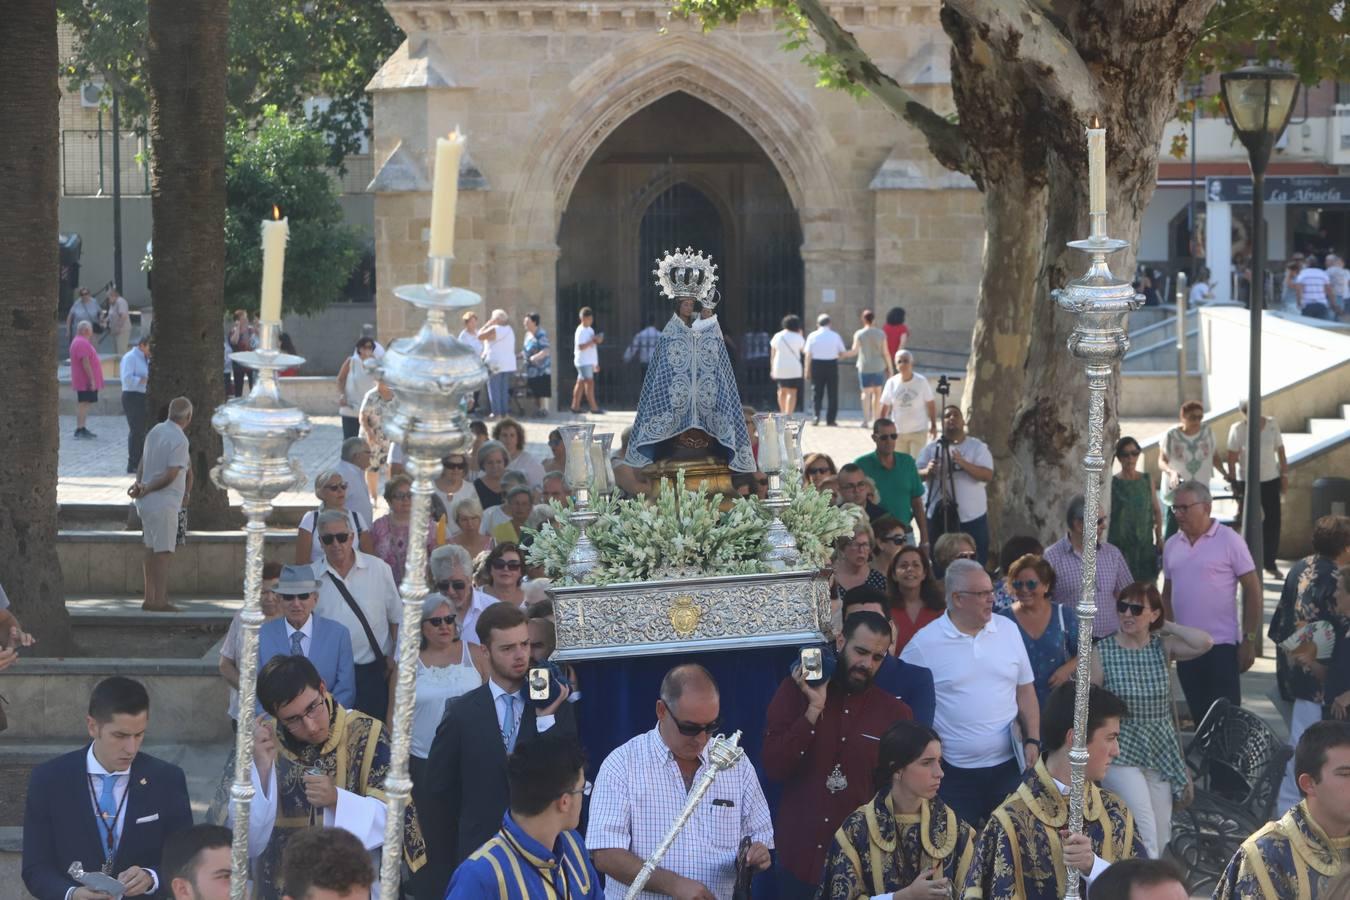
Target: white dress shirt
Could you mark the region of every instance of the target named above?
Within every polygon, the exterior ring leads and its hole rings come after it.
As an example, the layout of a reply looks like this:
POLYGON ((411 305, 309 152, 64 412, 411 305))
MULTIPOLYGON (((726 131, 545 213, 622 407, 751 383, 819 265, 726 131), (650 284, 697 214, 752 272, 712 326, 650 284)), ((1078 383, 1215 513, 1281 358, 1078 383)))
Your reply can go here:
POLYGON ((301 642, 301 649, 304 656, 308 658, 312 648, 313 624, 314 617, 311 613, 306 620, 302 627, 298 629, 292 627, 289 621, 285 621, 286 642, 289 649, 292 639, 292 635, 298 632, 302 635, 301 642))
MULTIPOLYGON (((594 783, 586 841, 588 850, 623 849, 643 859, 650 857, 687 801, 689 792, 677 762, 655 727, 616 748, 602 763, 594 783)), ((719 775, 698 804, 686 828, 681 831, 662 860, 661 867, 702 884, 717 898, 731 897, 736 877, 735 862, 743 836, 773 849, 774 841, 771 816, 753 765, 745 758, 719 775)), ((630 887, 610 877, 606 886, 606 900, 624 900, 630 887)), ((708 765, 706 746, 693 780, 698 781, 708 765)), ((666 896, 647 890, 638 894, 639 900, 654 900, 666 896)))
MULTIPOLYGON (((508 692, 494 680, 490 678, 488 682, 493 701, 500 732, 505 743, 507 732, 507 705, 505 698, 508 692)), ((523 689, 515 694, 514 715, 511 732, 518 737, 520 725, 525 707, 525 693, 523 689)), ((556 721, 556 717, 552 715, 536 715, 536 732, 542 733, 552 728, 556 721)))
POLYGON ((136 392, 144 394, 147 389, 149 371, 148 362, 140 347, 136 346, 127 351, 121 358, 119 366, 119 373, 122 393, 128 393, 136 392))
MULTIPOLYGON (((89 796, 90 803, 99 837, 101 848, 106 851, 106 832, 99 822, 100 814, 98 798, 102 791, 104 777, 116 777, 113 792, 113 800, 118 809, 115 830, 116 839, 119 844, 124 831, 124 824, 128 805, 123 802, 130 784, 130 769, 114 773, 109 771, 96 759, 91 742, 86 755, 86 771, 93 779, 93 791, 89 796)), ((157 871, 145 867, 153 882, 149 895, 158 892, 159 880, 157 871)), ((77 888, 71 886, 64 897, 68 900, 77 888)))
POLYGON ((390 625, 397 626, 402 618, 401 599, 388 564, 376 557, 357 551, 355 563, 344 579, 330 568, 326 558, 315 566, 316 577, 321 585, 316 610, 320 615, 338 622, 348 629, 352 640, 354 664, 360 665, 374 662, 376 657, 364 629, 336 586, 328 576, 329 572, 344 582, 352 597, 361 609, 382 652, 389 654, 392 648, 390 625))
POLYGON ((475 586, 472 590, 472 597, 469 609, 466 613, 460 627, 461 636, 464 641, 476 645, 480 644, 476 630, 476 624, 482 612, 490 606, 500 601, 482 591, 475 586))
POLYGON ((836 360, 847 350, 842 337, 829 326, 820 326, 807 337, 805 344, 805 351, 813 361, 831 361, 836 360))

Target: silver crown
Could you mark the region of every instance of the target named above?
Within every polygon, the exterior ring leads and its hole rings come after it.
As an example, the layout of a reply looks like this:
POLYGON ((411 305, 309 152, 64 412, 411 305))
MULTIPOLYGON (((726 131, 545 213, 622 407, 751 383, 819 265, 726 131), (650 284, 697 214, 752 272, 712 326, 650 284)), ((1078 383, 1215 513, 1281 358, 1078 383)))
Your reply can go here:
POLYGON ((710 257, 705 257, 702 252, 695 253, 690 246, 684 252, 666 253, 657 263, 658 267, 653 270, 657 284, 669 299, 689 297, 697 300, 703 305, 715 303, 712 299, 717 279, 716 266, 710 257))

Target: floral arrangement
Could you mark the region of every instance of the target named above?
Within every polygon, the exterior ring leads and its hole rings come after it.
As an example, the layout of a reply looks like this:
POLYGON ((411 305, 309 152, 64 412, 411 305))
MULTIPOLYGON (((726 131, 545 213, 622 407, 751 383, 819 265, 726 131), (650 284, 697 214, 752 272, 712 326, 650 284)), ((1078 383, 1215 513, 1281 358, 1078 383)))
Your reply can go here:
MULTIPOLYGON (((686 489, 683 472, 677 472, 675 483, 663 482, 655 501, 617 500, 608 495, 594 496, 591 508, 597 517, 586 532, 597 551, 599 563, 586 582, 598 585, 669 578, 765 573, 771 570, 761 558, 767 548, 766 537, 771 515, 757 498, 736 498, 725 512, 721 508, 723 494, 710 494, 701 483, 696 490, 686 489)), ((833 540, 853 531, 856 512, 831 506, 829 496, 812 488, 789 488, 790 503, 781 516, 802 551, 799 569, 818 568, 829 561, 833 540)), ((542 566, 549 577, 562 584, 574 584, 565 574, 566 563, 579 538, 579 527, 570 521, 569 509, 554 502, 556 521, 540 526, 527 553, 530 566, 542 566)))

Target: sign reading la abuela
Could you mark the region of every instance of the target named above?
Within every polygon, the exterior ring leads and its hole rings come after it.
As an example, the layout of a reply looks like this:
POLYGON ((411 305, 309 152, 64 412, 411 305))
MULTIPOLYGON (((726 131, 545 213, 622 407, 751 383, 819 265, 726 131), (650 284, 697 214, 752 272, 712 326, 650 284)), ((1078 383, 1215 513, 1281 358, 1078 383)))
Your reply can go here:
MULTIPOLYGON (((1265 178, 1265 202, 1276 204, 1301 204, 1350 205, 1350 177, 1302 176, 1278 176, 1265 178)), ((1245 176, 1212 176, 1206 178, 1206 199, 1211 202, 1240 203, 1251 203, 1253 195, 1252 179, 1245 176)))

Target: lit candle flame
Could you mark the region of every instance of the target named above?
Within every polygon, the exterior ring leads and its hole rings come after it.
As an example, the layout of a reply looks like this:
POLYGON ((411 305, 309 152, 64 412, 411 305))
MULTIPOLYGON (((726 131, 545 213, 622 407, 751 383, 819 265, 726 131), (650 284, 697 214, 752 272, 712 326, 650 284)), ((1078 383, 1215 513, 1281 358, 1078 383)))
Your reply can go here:
POLYGON ((273 208, 273 220, 280 220, 279 208, 274 203, 273 208))

